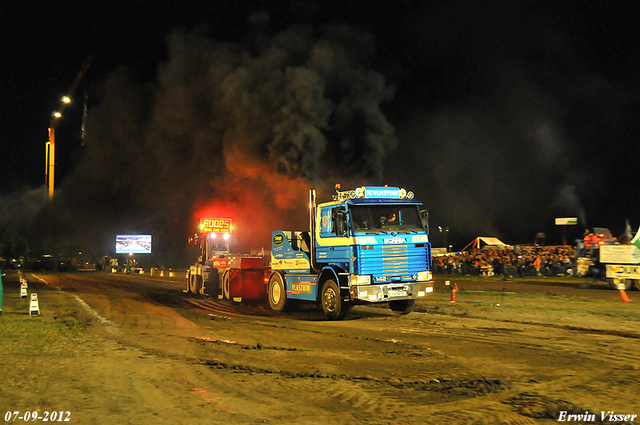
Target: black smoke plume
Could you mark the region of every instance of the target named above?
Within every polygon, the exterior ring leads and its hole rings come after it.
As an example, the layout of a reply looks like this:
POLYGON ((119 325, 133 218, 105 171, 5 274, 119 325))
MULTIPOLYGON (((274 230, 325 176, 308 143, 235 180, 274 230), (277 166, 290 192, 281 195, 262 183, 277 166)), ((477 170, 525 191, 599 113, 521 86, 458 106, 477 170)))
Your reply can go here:
POLYGON ((131 70, 121 66, 93 89, 96 101, 86 118, 85 157, 42 214, 54 219, 45 219, 38 231, 49 236, 50 249, 91 251, 97 255, 113 253, 115 234, 152 233, 156 258, 166 264, 184 260, 186 240, 195 231, 200 216, 206 214, 233 218, 237 250, 268 248, 272 229, 304 229, 307 225, 308 188, 317 187, 327 196, 335 181, 358 180, 360 184, 381 182, 384 157, 397 145, 394 130, 379 108, 393 94, 381 75, 370 67, 376 48, 372 36, 345 26, 295 26, 269 37, 264 31, 257 32, 262 39, 243 44, 215 41, 204 26, 191 32, 175 31, 167 37, 168 57, 157 69, 157 80, 140 84, 131 70))

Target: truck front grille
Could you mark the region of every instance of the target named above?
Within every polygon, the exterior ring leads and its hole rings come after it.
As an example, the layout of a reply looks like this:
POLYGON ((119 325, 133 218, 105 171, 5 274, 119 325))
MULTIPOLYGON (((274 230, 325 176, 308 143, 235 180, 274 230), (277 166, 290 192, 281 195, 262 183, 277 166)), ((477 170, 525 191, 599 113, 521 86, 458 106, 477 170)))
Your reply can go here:
POLYGON ((397 278, 401 277, 406 278, 411 276, 422 270, 427 270, 427 251, 425 246, 416 246, 413 244, 395 244, 393 245, 375 245, 370 249, 362 249, 358 246, 358 255, 357 274, 370 274, 376 277, 397 278))

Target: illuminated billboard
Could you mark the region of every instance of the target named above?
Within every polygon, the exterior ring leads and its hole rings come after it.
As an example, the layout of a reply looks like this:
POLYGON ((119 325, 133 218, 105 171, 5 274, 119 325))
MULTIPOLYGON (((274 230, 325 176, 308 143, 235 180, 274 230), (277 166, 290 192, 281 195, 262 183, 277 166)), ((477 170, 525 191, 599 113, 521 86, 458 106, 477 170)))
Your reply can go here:
POLYGON ((152 235, 116 235, 116 241, 115 254, 150 254, 152 250, 152 235))

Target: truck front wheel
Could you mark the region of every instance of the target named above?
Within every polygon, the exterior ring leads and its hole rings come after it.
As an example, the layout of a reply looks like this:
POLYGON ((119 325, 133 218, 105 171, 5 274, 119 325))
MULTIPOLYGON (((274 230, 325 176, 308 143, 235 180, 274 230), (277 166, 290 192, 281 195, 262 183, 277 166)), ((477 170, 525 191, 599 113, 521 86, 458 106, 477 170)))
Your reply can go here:
POLYGON ((415 304, 416 299, 409 299, 411 300, 406 300, 390 301, 389 304, 390 309, 395 313, 399 315, 405 315, 410 313, 414 310, 415 304))
POLYGON ((338 320, 344 318, 350 309, 341 299, 339 287, 334 280, 330 279, 323 284, 321 292, 321 297, 320 301, 325 315, 329 320, 338 320))
POLYGON ((269 304, 272 310, 279 311, 284 311, 287 306, 286 290, 282 276, 278 273, 274 273, 271 277, 269 281, 268 290, 268 294, 269 304))

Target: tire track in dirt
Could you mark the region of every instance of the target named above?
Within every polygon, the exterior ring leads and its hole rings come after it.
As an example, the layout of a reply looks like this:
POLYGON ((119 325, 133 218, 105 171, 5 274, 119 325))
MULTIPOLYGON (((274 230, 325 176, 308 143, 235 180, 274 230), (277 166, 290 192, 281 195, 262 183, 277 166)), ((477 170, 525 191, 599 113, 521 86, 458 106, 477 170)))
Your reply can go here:
POLYGON ((425 423, 425 415, 433 409, 433 404, 454 402, 459 403, 472 399, 482 398, 491 393, 500 393, 506 389, 500 381, 489 381, 480 379, 472 380, 459 379, 455 380, 412 381, 407 379, 391 378, 380 379, 367 376, 353 376, 304 372, 302 373, 273 369, 266 369, 208 360, 204 363, 213 368, 235 374, 249 375, 248 380, 260 374, 267 376, 259 379, 279 379, 280 391, 291 394, 305 394, 305 403, 312 404, 339 414, 353 416, 353 420, 339 423, 358 423, 372 419, 377 423, 425 423))
MULTIPOLYGON (((583 407, 584 394, 599 394, 604 399, 618 388, 628 384, 630 370, 614 367, 629 358, 630 350, 612 350, 618 342, 636 338, 563 325, 549 326, 521 321, 445 316, 436 318, 420 313, 402 317, 390 316, 384 309, 378 312, 358 311, 353 319, 337 323, 322 321, 320 312, 273 313, 251 306, 198 298, 183 302, 198 307, 181 310, 187 320, 172 308, 180 303, 170 301, 168 297, 185 298, 180 295, 132 289, 122 282, 102 283, 92 281, 74 290, 92 305, 102 306, 106 317, 130 331, 125 338, 112 338, 130 353, 121 360, 163 363, 163 369, 146 368, 148 378, 135 385, 127 395, 127 404, 138 398, 152 410, 160 411, 172 399, 180 399, 187 413, 193 405, 208 410, 219 421, 250 423, 267 416, 275 423, 381 423, 400 424, 445 423, 534 423, 535 419, 526 413, 536 406, 554 406, 562 397, 574 401, 573 405, 583 407), (595 359, 604 366, 599 374, 581 375, 582 370, 595 369, 595 359), (170 378, 159 379, 157 373, 166 373, 167 367, 172 371, 170 378), (167 345, 171 340, 186 348, 181 351, 167 345), (220 340, 225 336, 239 337, 235 343, 220 340), (246 405, 257 406, 256 414, 248 412, 246 405), (495 349, 506 358, 491 357, 495 349), (154 345, 154 339, 162 339, 165 345, 154 345), (181 321, 192 323, 185 332, 181 321), (519 397, 527 391, 534 396, 519 397), (526 358, 537 358, 535 364, 526 358)), ((114 380, 112 385, 128 385, 126 380, 114 380)))
MULTIPOLYGON (((259 324, 256 320, 256 313, 262 320, 267 319, 263 326, 275 326, 281 329, 291 329, 304 332, 309 330, 299 327, 293 327, 281 324, 284 319, 270 311, 261 310, 255 307, 229 303, 223 300, 197 299, 187 299, 191 303, 206 310, 229 315, 221 317, 225 320, 243 320, 259 324), (278 324, 272 325, 270 319, 276 319, 278 324)), ((494 327, 486 326, 480 329, 482 333, 469 334, 468 330, 458 331, 450 329, 440 329, 432 327, 425 331, 418 330, 414 327, 410 328, 391 327, 386 327, 386 331, 394 330, 402 334, 412 333, 424 337, 438 336, 452 338, 461 338, 479 343, 504 344, 511 344, 513 336, 509 333, 525 331, 500 327, 494 327)), ((113 312, 110 314, 114 317, 118 314, 119 319, 115 319, 118 325, 138 329, 151 329, 158 327, 163 330, 170 331, 176 327, 175 319, 169 323, 163 313, 156 316, 150 315, 147 308, 144 317, 130 312, 137 311, 136 304, 131 299, 118 295, 109 299, 111 304, 114 298, 119 302, 118 309, 120 314, 113 312), (159 317, 160 323, 159 327, 155 322, 155 317, 159 317)), ((417 346, 399 341, 393 341, 394 346, 401 349, 384 349, 388 354, 409 355, 423 355, 424 345, 417 346)), ((538 350, 548 347, 548 338, 541 345, 538 339, 528 335, 518 343, 522 347, 538 350)), ((567 349, 562 336, 557 337, 556 350, 560 351, 567 349)), ((580 352, 589 355, 601 359, 602 351, 595 353, 580 352)), ((518 325, 539 326, 541 324, 521 322, 518 325)), ((381 344, 385 345, 389 343, 381 340, 371 339, 381 344)), ((633 354, 623 356, 629 360, 633 359, 633 354)), ((289 319, 284 323, 291 323, 296 319, 289 319)), ((618 352, 614 357, 620 358, 622 353, 618 352)), ((555 326, 560 329, 565 331, 567 327, 555 326)), ((340 336, 350 338, 349 334, 340 336)), ((142 304, 147 299, 141 299, 142 304)), ((314 333, 319 333, 315 329, 314 333)))
POLYGON ((539 323, 524 321, 513 321, 466 318, 452 318, 446 325, 438 326, 433 326, 427 329, 419 327, 414 324, 410 327, 395 327, 398 332, 405 335, 414 335, 418 337, 438 337, 454 339, 458 338, 484 344, 513 345, 514 334, 518 334, 518 346, 545 352, 565 352, 578 353, 582 356, 586 356, 594 360, 601 360, 605 358, 611 361, 629 364, 638 358, 636 353, 632 350, 618 349, 612 351, 612 347, 618 346, 621 339, 629 338, 634 339, 638 336, 634 333, 606 330, 583 328, 575 326, 539 323), (587 337, 588 342, 574 342, 574 337, 576 333, 587 337), (514 327, 505 327, 499 324, 512 324, 514 327), (549 333, 547 329, 553 329, 555 333, 549 333))

